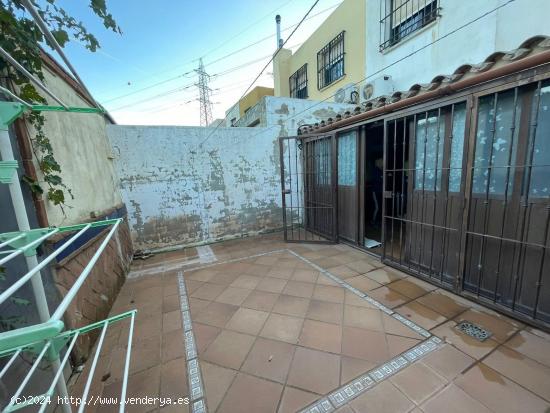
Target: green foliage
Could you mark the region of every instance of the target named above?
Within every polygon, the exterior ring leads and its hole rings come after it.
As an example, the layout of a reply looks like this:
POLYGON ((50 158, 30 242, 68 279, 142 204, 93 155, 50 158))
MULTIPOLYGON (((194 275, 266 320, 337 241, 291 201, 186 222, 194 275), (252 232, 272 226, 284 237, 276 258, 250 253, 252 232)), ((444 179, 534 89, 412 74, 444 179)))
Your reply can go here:
MULTIPOLYGON (((0 45, 28 70, 39 78, 43 80, 40 43, 47 43, 46 39, 24 8, 20 0, 0 0, 0 45)), ((37 160, 45 182, 48 186, 47 195, 48 199, 56 205, 63 206, 66 200, 65 191, 73 198, 71 191, 63 182, 60 164, 56 161, 50 141, 44 131, 45 117, 39 113, 31 113, 25 116, 34 129, 34 135, 31 139, 34 154, 37 160)), ((57 42, 63 48, 70 40, 76 40, 85 46, 90 51, 95 52, 100 46, 98 39, 86 29, 82 22, 78 21, 57 4, 55 0, 31 0, 42 18, 46 23, 57 42)), ((15 70, 6 62, 0 58, 0 73, 7 75, 8 79, 20 88, 19 96, 27 102, 46 104, 46 100, 40 95, 28 79, 15 70)), ((105 0, 88 0, 90 9, 102 21, 105 28, 116 33, 122 33, 112 15, 108 12, 105 0)), ((23 181, 27 183, 32 191, 37 194, 43 194, 44 190, 38 182, 28 177, 24 177, 23 181)))

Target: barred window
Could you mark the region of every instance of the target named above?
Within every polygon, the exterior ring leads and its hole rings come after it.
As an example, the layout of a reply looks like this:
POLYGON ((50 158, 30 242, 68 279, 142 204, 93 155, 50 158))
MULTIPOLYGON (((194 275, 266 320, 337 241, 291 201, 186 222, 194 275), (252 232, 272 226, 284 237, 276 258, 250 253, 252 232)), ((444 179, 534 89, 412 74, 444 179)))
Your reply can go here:
POLYGON ((308 84, 307 71, 307 63, 306 63, 290 76, 289 80, 290 92, 290 97, 295 98, 303 99, 307 99, 308 97, 307 82, 308 84))
POLYGON ((329 85, 339 79, 343 77, 345 73, 344 68, 344 31, 343 31, 317 53, 318 69, 318 89, 321 89, 329 85))
POLYGON ((380 51, 397 43, 404 38, 435 20, 438 15, 438 0, 382 0, 381 13, 381 40, 380 51))

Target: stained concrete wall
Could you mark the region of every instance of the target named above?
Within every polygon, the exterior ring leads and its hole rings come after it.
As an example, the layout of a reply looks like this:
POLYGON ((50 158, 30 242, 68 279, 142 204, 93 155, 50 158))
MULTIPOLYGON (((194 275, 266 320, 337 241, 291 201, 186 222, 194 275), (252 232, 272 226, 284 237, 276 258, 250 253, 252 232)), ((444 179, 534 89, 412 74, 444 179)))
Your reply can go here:
POLYGON ((139 249, 159 249, 173 246, 206 243, 260 233, 281 228, 282 222, 277 128, 213 128, 162 126, 131 126, 109 125, 107 131, 112 145, 124 201, 127 206, 134 246, 139 249))

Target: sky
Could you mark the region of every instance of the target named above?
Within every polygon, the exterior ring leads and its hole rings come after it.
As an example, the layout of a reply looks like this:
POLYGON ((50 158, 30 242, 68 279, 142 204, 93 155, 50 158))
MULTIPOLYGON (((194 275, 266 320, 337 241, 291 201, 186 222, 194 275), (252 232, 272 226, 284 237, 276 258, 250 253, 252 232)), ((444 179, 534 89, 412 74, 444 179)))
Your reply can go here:
MULTIPOLYGON (((199 125, 200 119, 196 69, 202 56, 206 72, 211 76, 209 86, 213 89, 211 98, 213 118, 224 118, 226 110, 236 103, 276 50, 275 27, 275 14, 282 15, 283 40, 287 39, 293 29, 313 4, 313 0, 235 0, 231 1, 213 0, 194 1, 186 0, 107 0, 107 6, 122 30, 122 35, 106 30, 88 6, 90 1, 58 0, 58 4, 83 23, 99 40, 101 49, 93 54, 76 41, 66 45, 65 52, 94 97, 107 109, 119 124, 152 125, 199 125)), ((343 0, 320 0, 307 19, 294 34, 285 47, 296 50, 343 0)), ((254 85, 273 87, 272 64, 254 85)))

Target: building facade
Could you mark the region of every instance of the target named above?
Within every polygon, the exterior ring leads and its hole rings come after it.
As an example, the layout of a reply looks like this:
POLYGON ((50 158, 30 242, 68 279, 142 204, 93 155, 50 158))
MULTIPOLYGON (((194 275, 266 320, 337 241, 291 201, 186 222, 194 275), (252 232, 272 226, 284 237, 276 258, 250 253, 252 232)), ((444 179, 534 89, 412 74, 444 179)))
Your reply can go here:
POLYGON ((366 32, 366 0, 344 0, 307 40, 300 47, 295 53, 287 49, 281 49, 275 58, 273 64, 275 96, 315 100, 321 100, 325 99, 342 103, 358 102, 357 90, 351 85, 364 78, 365 68, 366 32), (342 89, 337 97, 333 96, 342 89))

